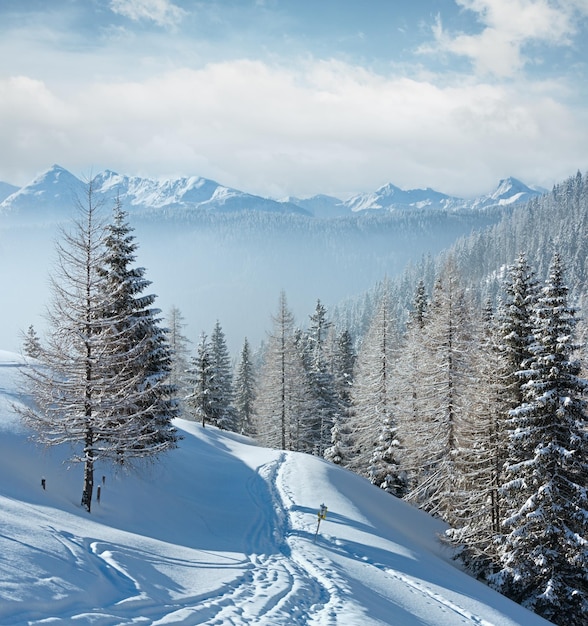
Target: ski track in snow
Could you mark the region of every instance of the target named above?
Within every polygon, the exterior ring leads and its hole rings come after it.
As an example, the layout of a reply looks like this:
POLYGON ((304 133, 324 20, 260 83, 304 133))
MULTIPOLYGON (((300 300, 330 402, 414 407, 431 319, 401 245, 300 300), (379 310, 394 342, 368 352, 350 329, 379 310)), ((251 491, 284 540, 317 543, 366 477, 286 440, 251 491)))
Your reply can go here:
MULTIPOLYGON (((106 579, 118 578, 117 588, 127 588, 128 595, 102 614, 98 613, 72 615, 70 619, 104 626, 118 624, 148 624, 159 626, 167 624, 225 626, 243 626, 256 623, 271 626, 301 625, 326 626, 348 623, 382 623, 358 614, 358 609, 349 602, 349 586, 337 573, 337 568, 318 543, 313 540, 317 520, 295 510, 296 503, 279 477, 288 459, 287 453, 283 453, 276 459, 259 467, 247 485, 248 492, 257 509, 257 514, 246 532, 248 562, 243 564, 244 573, 212 594, 205 596, 185 596, 176 603, 161 603, 130 574, 120 549, 103 542, 88 541, 85 549, 103 563, 102 572, 106 579)), ((445 597, 420 581, 399 572, 371 562, 369 567, 379 568, 393 584, 400 584, 424 599, 432 611, 447 614, 447 623, 479 626, 493 625, 445 597)), ((68 545, 73 559, 79 560, 79 542, 69 537, 63 539, 64 545, 68 545)), ((358 556, 348 552, 351 559, 358 556)))
MULTIPOLYGON (((88 557, 99 571, 105 585, 112 580, 113 588, 126 590, 126 595, 107 608, 89 613, 76 613, 74 608, 69 616, 50 620, 52 624, 65 624, 69 621, 104 626, 139 624, 162 626, 166 624, 225 626, 243 626, 255 623, 276 626, 296 624, 336 624, 336 610, 340 602, 333 602, 333 585, 314 564, 297 554, 292 554, 287 537, 290 531, 290 518, 281 498, 281 491, 277 484, 280 469, 286 458, 282 453, 277 459, 259 467, 255 477, 249 480, 247 488, 258 512, 247 531, 246 542, 249 552, 243 565, 244 573, 211 594, 205 595, 184 596, 176 602, 166 602, 151 589, 145 589, 140 581, 132 575, 132 561, 140 557, 128 553, 119 545, 112 545, 106 542, 61 535, 60 540, 71 555, 71 559, 83 567, 88 567, 88 557)), ((42 624, 45 620, 31 620, 29 624, 42 624)), ((322 568, 329 568, 326 561, 322 568)))
MULTIPOLYGON (((207 552, 149 540, 140 548, 126 546, 124 541, 97 539, 54 529, 53 538, 62 545, 61 558, 82 574, 82 580, 96 580, 94 596, 103 600, 91 610, 80 598, 56 609, 51 618, 32 607, 19 617, 18 624, 63 626, 73 623, 97 626, 160 626, 173 625, 246 626, 257 623, 266 626, 381 626, 389 623, 385 613, 368 614, 355 595, 361 588, 381 598, 385 607, 398 606, 410 626, 494 626, 490 622, 460 604, 458 594, 436 586, 435 578, 420 578, 390 566, 394 559, 384 563, 368 556, 370 541, 379 541, 377 533, 360 539, 346 534, 339 539, 328 534, 326 521, 316 541, 317 514, 297 500, 298 487, 292 479, 297 467, 294 453, 281 452, 251 473, 244 485, 250 504, 247 513, 248 526, 243 529, 244 553, 207 552), (182 570, 187 580, 207 566, 206 559, 211 558, 211 567, 223 567, 218 564, 225 559, 229 570, 224 580, 213 580, 206 590, 166 574, 168 570, 182 570)), ((359 516, 356 530, 340 527, 342 532, 363 532, 359 516)))
MULTIPOLYGON (((316 578, 308 573, 305 564, 292 557, 288 543, 282 538, 288 533, 288 522, 276 483, 279 470, 285 459, 285 454, 281 454, 279 458, 258 468, 257 474, 263 481, 251 479, 248 485, 248 490, 259 511, 256 521, 248 531, 247 539, 250 550, 251 565, 235 586, 216 597, 203 600, 197 607, 180 609, 166 618, 173 618, 173 623, 198 624, 205 623, 212 626, 241 625, 256 623, 279 626, 283 625, 320 623, 325 625, 331 622, 315 620, 329 599, 329 593, 324 585, 316 578), (258 547, 267 547, 266 553, 257 553, 258 547), (174 621, 184 617, 182 622, 174 621)), ((166 619, 153 624, 165 624, 166 619)))

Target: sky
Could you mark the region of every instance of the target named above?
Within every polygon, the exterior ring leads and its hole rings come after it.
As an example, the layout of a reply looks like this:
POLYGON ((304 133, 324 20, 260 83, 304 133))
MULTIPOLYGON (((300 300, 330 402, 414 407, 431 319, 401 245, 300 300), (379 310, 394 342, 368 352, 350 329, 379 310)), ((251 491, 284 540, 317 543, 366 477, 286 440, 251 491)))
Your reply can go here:
POLYGON ((491 191, 502 177, 514 176, 529 184, 548 188, 588 165, 588 0, 51 0, 1 0, 0 17, 0 181, 22 186, 56 162, 80 177, 108 168, 126 174, 161 178, 198 175, 241 190, 273 198, 329 194, 343 199, 392 183, 404 189, 427 187, 464 198, 491 191))

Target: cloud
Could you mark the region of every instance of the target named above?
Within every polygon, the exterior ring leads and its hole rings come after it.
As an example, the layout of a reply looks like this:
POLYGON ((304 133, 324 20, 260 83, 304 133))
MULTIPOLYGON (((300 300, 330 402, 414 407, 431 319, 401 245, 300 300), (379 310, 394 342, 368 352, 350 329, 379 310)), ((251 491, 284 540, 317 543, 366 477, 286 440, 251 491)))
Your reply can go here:
POLYGON ((404 188, 427 185, 452 194, 465 195, 489 191, 502 176, 514 175, 529 183, 548 185, 586 166, 587 119, 553 99, 554 85, 495 85, 487 83, 440 86, 430 81, 380 75, 356 66, 334 61, 310 61, 296 69, 243 60, 210 64, 198 70, 182 69, 163 73, 141 82, 105 82, 88 84, 77 94, 59 97, 45 84, 25 78, 0 81, 0 145, 0 178, 18 184, 24 168, 40 170, 57 161, 78 175, 108 167, 125 173, 155 176, 201 175, 250 192, 274 196, 332 193, 342 198, 392 182, 404 188))
POLYGON ((583 0, 456 0, 457 4, 467 10, 475 13, 478 21, 482 26, 482 31, 476 34, 452 33, 445 31, 439 16, 433 30, 437 45, 423 49, 430 52, 439 50, 468 58, 473 62, 478 74, 488 74, 503 77, 510 77, 516 75, 531 59, 525 54, 525 45, 532 43, 543 43, 553 45, 570 45, 576 32, 576 18, 582 14, 588 15, 588 4, 583 0))
POLYGON ((168 0, 111 0, 110 7, 113 12, 129 18, 134 21, 147 20, 155 22, 158 26, 173 26, 178 24, 186 14, 185 11, 168 0))

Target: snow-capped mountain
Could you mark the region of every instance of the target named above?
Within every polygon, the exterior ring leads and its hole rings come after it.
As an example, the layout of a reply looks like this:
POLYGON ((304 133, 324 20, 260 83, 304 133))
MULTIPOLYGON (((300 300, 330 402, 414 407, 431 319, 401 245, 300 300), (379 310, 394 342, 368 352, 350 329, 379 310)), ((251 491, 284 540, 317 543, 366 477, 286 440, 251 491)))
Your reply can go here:
POLYGON ((490 206, 504 206, 529 201, 533 196, 541 195, 542 191, 532 189, 517 179, 512 177, 500 180, 497 187, 492 193, 475 199, 471 204, 471 208, 478 209, 490 206))
POLYGON ((430 188, 420 189, 403 190, 390 183, 371 193, 355 195, 344 203, 352 212, 371 210, 377 210, 436 209, 447 209, 462 208, 465 204, 464 200, 441 193, 430 188))
POLYGON ((438 192, 430 188, 403 190, 392 184, 388 184, 371 193, 356 195, 342 204, 354 212, 370 210, 404 211, 418 209, 441 210, 465 210, 472 209, 477 210, 492 206, 504 206, 528 201, 533 196, 540 195, 542 191, 532 189, 515 178, 510 177, 500 181, 496 189, 490 193, 473 199, 463 199, 438 192))
POLYGON ((322 218, 340 217, 349 214, 349 210, 343 201, 338 198, 328 195, 320 194, 307 198, 288 197, 281 202, 294 204, 304 209, 315 217, 322 218))
MULTIPOLYGON (((164 180, 124 175, 106 169, 93 178, 93 190, 97 197, 109 201, 118 196, 126 209, 136 214, 145 213, 181 216, 196 210, 220 213, 247 211, 259 211, 283 214, 302 214, 324 219, 360 214, 365 211, 383 211, 392 212, 412 210, 448 211, 473 209, 478 210, 493 206, 506 206, 526 201, 542 192, 531 188, 514 178, 503 179, 492 193, 468 200, 448 195, 430 188, 404 190, 390 183, 370 193, 359 194, 344 201, 328 195, 318 195, 305 199, 291 197, 278 201, 251 194, 224 186, 212 180, 196 176, 164 180)), ((76 198, 84 196, 84 182, 59 165, 54 165, 21 189, 5 183, 0 183, 0 215, 23 218, 30 216, 49 218, 70 215, 76 198)))
POLYGON ((303 209, 291 203, 281 203, 224 186, 212 180, 196 176, 165 180, 161 181, 142 177, 123 175, 107 170, 95 177, 96 191, 106 196, 119 196, 125 205, 145 209, 159 209, 171 207, 214 210, 227 212, 245 210, 251 210, 292 213, 306 213, 303 209))
POLYGON ((0 202, 0 215, 13 216, 17 215, 21 217, 34 216, 63 215, 71 213, 72 201, 83 192, 83 182, 65 169, 58 165, 53 165, 51 168, 35 177, 31 182, 13 193, 0 202))
MULTIPOLYGON (((247 210, 307 214, 304 209, 292 203, 276 201, 226 187, 214 181, 196 176, 161 181, 143 177, 122 175, 106 169, 93 178, 93 191, 98 199, 110 200, 118 196, 126 209, 135 213, 172 209, 179 212, 199 209, 220 212, 229 212, 247 210)), ((0 215, 24 217, 29 216, 61 216, 71 214, 77 197, 83 197, 85 183, 59 165, 54 165, 38 176, 29 184, 9 195, 0 202, 0 215)))

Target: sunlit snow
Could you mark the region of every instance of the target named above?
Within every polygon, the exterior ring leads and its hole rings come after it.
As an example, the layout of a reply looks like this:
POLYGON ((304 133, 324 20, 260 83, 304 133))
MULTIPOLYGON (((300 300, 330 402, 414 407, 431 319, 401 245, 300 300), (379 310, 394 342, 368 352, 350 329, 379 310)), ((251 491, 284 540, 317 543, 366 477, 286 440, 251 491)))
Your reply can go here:
POLYGON ((122 475, 101 467, 95 474, 102 496, 89 515, 79 506, 82 484, 81 466, 66 463, 67 449, 40 450, 29 441, 12 407, 23 399, 19 393, 22 360, 16 355, 0 352, 0 624, 161 625, 165 624, 266 625, 373 625, 423 626, 545 624, 543 620, 494 592, 457 569, 435 539, 443 524, 372 486, 359 477, 315 457, 260 448, 244 438, 181 420, 176 423, 183 436, 179 448, 141 472, 122 475), (318 508, 323 502, 329 509, 316 537, 318 508))

